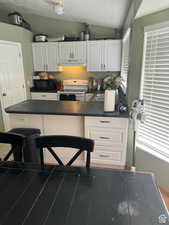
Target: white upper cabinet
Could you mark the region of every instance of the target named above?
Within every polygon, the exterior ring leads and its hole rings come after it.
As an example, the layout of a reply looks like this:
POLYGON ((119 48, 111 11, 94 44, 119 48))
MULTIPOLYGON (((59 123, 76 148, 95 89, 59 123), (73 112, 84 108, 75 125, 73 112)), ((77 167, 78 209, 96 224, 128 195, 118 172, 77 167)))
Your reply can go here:
POLYGON ((104 61, 105 67, 103 68, 107 71, 120 71, 121 69, 121 49, 122 45, 121 44, 121 40, 107 40, 103 43, 105 43, 105 51, 104 58, 105 56, 104 61))
POLYGON ((81 41, 78 41, 74 42, 63 42, 59 43, 59 51, 60 65, 86 65, 86 42, 81 41))
POLYGON ((59 63, 59 56, 58 43, 33 43, 33 57, 34 67, 34 71, 59 71, 58 67, 59 63))
POLYGON ((34 71, 59 71, 59 65, 87 65, 87 70, 93 72, 120 71, 121 65, 121 40, 103 40, 99 41, 81 41, 46 43, 33 43, 33 51, 34 71))
POLYGON ((87 70, 90 71, 102 71, 103 69, 103 63, 104 47, 104 41, 89 41, 87 44, 87 70))
POLYGON ((87 70, 92 72, 93 71, 103 72, 106 71, 120 71, 121 63, 121 40, 103 40, 101 41, 89 41, 87 44, 87 70))

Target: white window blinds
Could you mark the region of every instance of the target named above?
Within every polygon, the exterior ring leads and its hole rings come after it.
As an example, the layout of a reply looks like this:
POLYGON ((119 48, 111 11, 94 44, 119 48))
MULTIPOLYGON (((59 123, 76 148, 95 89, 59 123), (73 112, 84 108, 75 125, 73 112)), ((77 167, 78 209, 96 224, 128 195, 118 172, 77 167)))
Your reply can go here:
POLYGON ((144 124, 140 124, 138 130, 137 143, 142 145, 144 149, 144 146, 169 158, 169 26, 158 29, 157 28, 154 30, 145 32, 145 47, 144 51, 143 74, 142 81, 141 96, 145 101, 145 106, 146 120, 144 124))
POLYGON ((128 30, 124 36, 123 40, 122 41, 122 57, 121 72, 121 77, 123 78, 124 82, 125 89, 127 85, 127 81, 129 66, 129 57, 130 41, 130 29, 128 29, 128 30))

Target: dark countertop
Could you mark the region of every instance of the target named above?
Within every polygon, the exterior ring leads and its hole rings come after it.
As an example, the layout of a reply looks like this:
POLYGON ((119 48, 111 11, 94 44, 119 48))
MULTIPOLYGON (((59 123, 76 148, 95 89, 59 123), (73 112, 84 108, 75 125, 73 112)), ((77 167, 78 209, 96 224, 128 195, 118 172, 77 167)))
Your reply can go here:
POLYGON ((106 113, 108 112, 104 112, 104 103, 102 102, 92 102, 72 101, 56 101, 36 100, 27 100, 7 108, 4 110, 8 113, 23 114, 36 114, 57 115, 64 115, 83 116, 114 117, 127 118, 129 117, 128 113, 119 113, 118 111, 112 112, 106 113))

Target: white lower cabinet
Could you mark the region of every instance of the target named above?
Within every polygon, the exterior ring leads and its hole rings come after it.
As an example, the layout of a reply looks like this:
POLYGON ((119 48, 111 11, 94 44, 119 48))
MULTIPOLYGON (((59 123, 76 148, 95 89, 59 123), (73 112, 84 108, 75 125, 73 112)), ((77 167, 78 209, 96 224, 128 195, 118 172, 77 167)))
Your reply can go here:
POLYGON ((95 142, 95 146, 93 154, 92 152, 91 163, 94 164, 125 167, 126 162, 126 155, 127 141, 128 119, 126 118, 119 118, 91 117, 85 117, 85 137, 93 139, 95 142))
POLYGON ((56 100, 57 102, 58 98, 58 97, 57 93, 42 92, 31 92, 31 98, 34 100, 56 100))

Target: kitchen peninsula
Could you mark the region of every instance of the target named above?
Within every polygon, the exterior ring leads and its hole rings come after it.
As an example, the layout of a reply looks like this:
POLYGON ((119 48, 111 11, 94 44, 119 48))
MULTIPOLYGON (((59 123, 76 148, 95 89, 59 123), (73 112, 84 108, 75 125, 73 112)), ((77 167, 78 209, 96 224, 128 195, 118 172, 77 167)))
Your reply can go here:
MULTIPOLYGON (((9 114, 10 124, 10 128, 28 128, 32 127, 41 129, 42 135, 70 135, 81 136, 93 139, 95 142, 95 148, 92 154, 91 164, 94 166, 97 165, 105 167, 117 167, 123 168, 126 163, 126 150, 127 142, 128 120, 128 113, 120 113, 117 111, 109 113, 104 112, 103 102, 93 102, 71 101, 56 101, 34 100, 28 100, 9 107, 5 111, 9 114)), ((59 153, 63 160, 66 161, 70 158, 74 151, 72 148, 69 152, 62 149, 58 149, 59 153)), ((55 163, 49 153, 46 152, 45 159, 47 163, 55 163)), ((77 165, 84 165, 84 155, 80 155, 77 165)))

